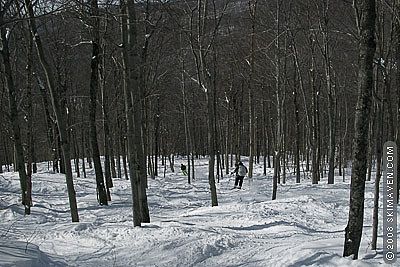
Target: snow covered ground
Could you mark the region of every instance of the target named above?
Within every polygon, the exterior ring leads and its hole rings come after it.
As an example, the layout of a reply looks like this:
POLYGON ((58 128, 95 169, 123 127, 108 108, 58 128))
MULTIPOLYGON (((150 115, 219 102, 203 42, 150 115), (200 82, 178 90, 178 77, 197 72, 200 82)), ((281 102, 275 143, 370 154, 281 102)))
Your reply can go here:
MULTIPOLYGON (((191 185, 187 184, 187 178, 178 173, 167 171, 166 178, 158 177, 154 180, 149 179, 148 199, 152 222, 140 228, 133 228, 130 183, 123 179, 115 179, 112 191, 112 202, 106 207, 97 206, 94 173, 91 169, 87 178, 76 178, 75 183, 80 219, 80 223, 71 223, 64 175, 49 173, 45 164, 39 166, 41 171, 33 176, 33 200, 32 215, 24 217, 20 199, 18 174, 12 172, 0 174, 0 266, 186 266, 370 266, 385 265, 382 258, 382 238, 378 239, 378 252, 372 251, 369 246, 372 234, 373 182, 368 182, 366 192, 364 233, 360 250, 360 259, 356 261, 341 257, 348 212, 349 176, 344 184, 341 177, 336 177, 335 185, 328 185, 324 178, 319 185, 312 185, 309 179, 302 180, 302 184, 295 184, 292 177, 288 178, 287 184, 278 186, 278 200, 271 201, 272 169, 268 170, 267 176, 262 176, 262 166, 255 165, 255 175, 251 181, 246 177, 243 190, 230 190, 233 185, 233 177, 224 177, 218 185, 218 207, 211 207, 207 176, 207 160, 198 160, 196 164, 197 178, 191 185)), ((177 170, 182 161, 176 160, 177 170)))

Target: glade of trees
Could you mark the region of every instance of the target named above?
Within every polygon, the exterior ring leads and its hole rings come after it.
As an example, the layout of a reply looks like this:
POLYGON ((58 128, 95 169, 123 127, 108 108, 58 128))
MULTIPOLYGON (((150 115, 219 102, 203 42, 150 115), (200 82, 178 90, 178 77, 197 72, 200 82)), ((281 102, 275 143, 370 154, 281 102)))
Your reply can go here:
MULTIPOLYGON (((31 178, 36 169, 36 162, 49 161, 49 169, 66 174, 72 220, 79 221, 72 176, 86 176, 85 163, 95 168, 99 205, 107 205, 111 199, 112 177, 131 177, 135 227, 150 220, 146 197, 147 177, 159 177, 158 160, 165 166, 168 161, 173 171, 174 154, 187 155, 189 184, 195 179, 194 159, 202 156, 209 155, 209 177, 212 206, 218 205, 215 184, 242 155, 249 156, 249 178, 253 175, 253 162, 263 163, 265 175, 267 168, 274 167, 272 199, 277 197, 277 184, 284 183, 292 171, 298 183, 305 178, 316 184, 326 177, 329 184, 334 182, 335 171, 345 179, 345 169, 351 161, 353 153, 365 156, 359 166, 354 162, 360 184, 366 183, 364 171, 368 169, 367 180, 371 179, 372 168, 376 166, 378 182, 380 178, 382 146, 385 140, 395 140, 399 145, 400 73, 400 42, 399 1, 317 1, 201 0, 195 1, 67 0, 0 0, 1 60, 0 99, 0 172, 13 166, 20 174, 22 201, 28 215, 32 205, 31 178), (360 72, 362 60, 362 46, 366 33, 371 33, 370 25, 375 25, 376 50, 372 52, 369 84, 361 85, 366 76, 360 72), (369 110, 356 113, 357 100, 364 91, 369 110), (362 123, 354 128, 356 116, 362 123), (358 141, 358 146, 353 146, 353 137, 358 141), (103 169, 99 156, 104 156, 103 169)), ((352 193, 361 188, 358 197, 363 199, 363 186, 352 188, 352 193)), ((349 253, 357 257, 358 248, 349 253)), ((360 231, 360 224, 354 226, 360 231)))

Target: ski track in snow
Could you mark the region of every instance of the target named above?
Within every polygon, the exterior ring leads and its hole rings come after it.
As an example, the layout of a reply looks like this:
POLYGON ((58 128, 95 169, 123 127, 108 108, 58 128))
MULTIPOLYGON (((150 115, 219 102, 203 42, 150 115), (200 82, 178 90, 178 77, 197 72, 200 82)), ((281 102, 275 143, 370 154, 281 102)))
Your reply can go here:
MULTIPOLYGON (((246 176, 243 190, 232 190, 234 177, 223 177, 217 186, 219 207, 211 207, 207 176, 207 160, 199 160, 196 166, 196 180, 187 185, 187 178, 178 173, 167 172, 166 178, 158 177, 154 180, 149 178, 148 199, 152 223, 133 228, 130 182, 119 178, 114 179, 114 186, 111 190, 112 198, 110 205, 101 207, 97 204, 94 174, 92 170, 88 170, 88 178, 75 178, 74 182, 79 210, 80 223, 71 223, 64 175, 45 172, 45 164, 40 165, 41 171, 33 176, 32 183, 34 204, 31 215, 24 217, 20 199, 18 175, 14 173, 0 174, 0 248, 8 258, 3 259, 0 253, 0 266, 27 266, 16 262, 23 256, 6 246, 33 247, 31 254, 36 254, 42 261, 30 261, 32 266, 204 266, 371 266, 383 265, 382 249, 376 252, 370 250, 373 198, 373 183, 367 181, 365 207, 364 230, 359 259, 355 261, 341 257, 344 234, 348 214, 349 178, 343 183, 338 176, 334 185, 327 185, 326 178, 317 185, 312 185, 309 179, 302 180, 302 184, 295 184, 292 176, 288 175, 287 184, 278 186, 278 200, 271 201, 272 169, 267 169, 267 176, 262 175, 262 166, 255 165, 255 176, 250 181, 246 176)), ((181 162, 177 160, 178 167, 181 162)))

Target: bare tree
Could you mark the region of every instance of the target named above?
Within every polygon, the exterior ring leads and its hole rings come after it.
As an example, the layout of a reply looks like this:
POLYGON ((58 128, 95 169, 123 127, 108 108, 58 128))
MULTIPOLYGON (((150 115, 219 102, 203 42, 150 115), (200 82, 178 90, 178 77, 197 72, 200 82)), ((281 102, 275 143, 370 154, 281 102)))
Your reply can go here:
POLYGON ((31 203, 28 197, 28 191, 27 187, 28 183, 28 179, 25 167, 25 163, 21 135, 21 122, 18 115, 17 98, 17 93, 14 81, 10 59, 9 42, 11 35, 11 29, 4 26, 4 17, 10 6, 12 1, 8 1, 4 6, 0 1, 0 31, 1 45, 0 50, 5 76, 6 85, 8 90, 8 96, 10 108, 10 118, 12 125, 15 149, 16 151, 16 159, 17 169, 19 174, 22 197, 22 203, 25 207, 25 214, 30 214, 30 209, 31 203))
POLYGON ((275 69, 276 67, 275 76, 275 97, 277 113, 277 119, 275 144, 274 167, 272 193, 272 200, 275 200, 277 196, 277 186, 280 179, 281 165, 280 160, 281 162, 282 149, 284 141, 283 139, 284 129, 283 107, 284 107, 285 96, 283 88, 281 81, 281 63, 280 52, 281 46, 280 39, 281 23, 280 19, 281 13, 281 0, 275 0, 276 8, 276 19, 275 46, 277 50, 275 57, 275 69))
POLYGON ((376 15, 375 4, 375 0, 355 0, 354 5, 359 33, 359 51, 358 92, 358 98, 356 110, 355 127, 355 135, 353 141, 353 160, 351 180, 349 218, 345 233, 344 251, 343 256, 348 256, 353 255, 353 259, 357 259, 362 234, 364 211, 364 201, 365 183, 367 168, 368 130, 370 114, 373 85, 373 59, 376 46, 374 32, 375 34, 375 21, 376 15))
POLYGON ((250 67, 249 90, 249 96, 248 94, 249 100, 249 162, 248 177, 251 178, 253 177, 254 153, 256 144, 255 143, 255 139, 256 133, 254 119, 255 115, 254 114, 254 105, 253 101, 254 89, 255 55, 255 35, 256 17, 257 1, 253 0, 249 2, 249 9, 252 22, 251 25, 252 30, 251 31, 251 36, 250 40, 251 44, 250 55, 250 67))
POLYGON ((25 6, 28 12, 30 29, 35 42, 38 56, 43 69, 45 73, 48 87, 49 87, 53 109, 56 117, 58 129, 60 137, 63 157, 65 166, 66 178, 72 222, 78 222, 79 220, 76 199, 76 195, 74 187, 71 164, 70 145, 68 138, 67 127, 67 114, 65 107, 61 106, 59 102, 60 98, 59 93, 51 66, 49 64, 37 29, 33 7, 31 0, 25 0, 25 6))
POLYGON ((209 165, 208 176, 211 194, 211 206, 218 206, 218 202, 215 181, 215 157, 217 153, 217 124, 216 105, 217 101, 216 74, 216 60, 215 41, 221 21, 227 6, 226 2, 218 16, 216 8, 216 4, 213 0, 210 4, 207 0, 198 0, 196 8, 191 11, 190 18, 190 34, 189 39, 196 68, 197 82, 200 89, 203 90, 206 96, 207 116, 207 126, 208 130, 207 139, 208 143, 209 165), (208 23, 208 19, 207 15, 210 11, 212 15, 212 24, 208 23), (211 29, 211 33, 206 30, 209 26, 211 29))
POLYGON ((90 140, 92 151, 93 160, 95 171, 97 188, 98 200, 100 205, 108 205, 108 199, 104 182, 103 170, 101 165, 99 148, 97 138, 96 115, 97 98, 97 94, 99 90, 99 73, 100 51, 100 29, 98 1, 96 0, 91 0, 90 4, 91 8, 91 14, 92 40, 92 51, 91 66, 90 89, 90 105, 89 112, 90 140))
POLYGON ((140 64, 139 47, 137 38, 137 22, 135 4, 133 0, 121 1, 121 5, 123 12, 122 21, 122 35, 124 47, 123 51, 124 67, 126 114, 127 120, 129 165, 130 177, 132 189, 134 226, 140 226, 142 222, 150 222, 146 191, 146 160, 144 152, 142 130, 142 90, 139 78, 140 64))

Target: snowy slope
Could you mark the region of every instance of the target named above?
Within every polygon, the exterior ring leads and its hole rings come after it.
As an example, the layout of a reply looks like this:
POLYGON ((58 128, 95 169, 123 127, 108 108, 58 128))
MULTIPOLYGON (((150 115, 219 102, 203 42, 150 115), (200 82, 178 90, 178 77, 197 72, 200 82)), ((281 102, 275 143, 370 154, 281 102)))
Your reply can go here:
MULTIPOLYGON (((297 186, 290 176, 286 185, 278 185, 278 199, 271 202, 271 171, 266 177, 261 175, 262 167, 256 165, 254 178, 250 181, 246 178, 244 184, 245 190, 229 190, 233 185, 233 177, 224 177, 218 185, 218 207, 210 207, 206 159, 196 162, 197 179, 190 186, 180 173, 167 172, 166 178, 159 177, 154 180, 149 179, 148 197, 152 222, 140 228, 133 228, 130 189, 130 182, 122 179, 115 179, 112 191, 112 201, 108 207, 97 206, 93 169, 89 171, 88 178, 76 178, 75 183, 80 219, 80 223, 71 223, 64 176, 46 171, 43 164, 41 171, 33 176, 33 199, 32 216, 24 217, 23 208, 19 203, 19 181, 16 173, 0 173, 0 266, 172 266, 372 266, 383 265, 382 250, 370 251, 373 197, 373 183, 367 184, 364 234, 360 251, 360 260, 354 261, 341 257, 348 212, 349 181, 343 183, 338 176, 335 185, 327 185, 324 178, 319 185, 311 185, 311 181, 307 179, 297 186)), ((378 248, 382 246, 379 238, 378 248)))

